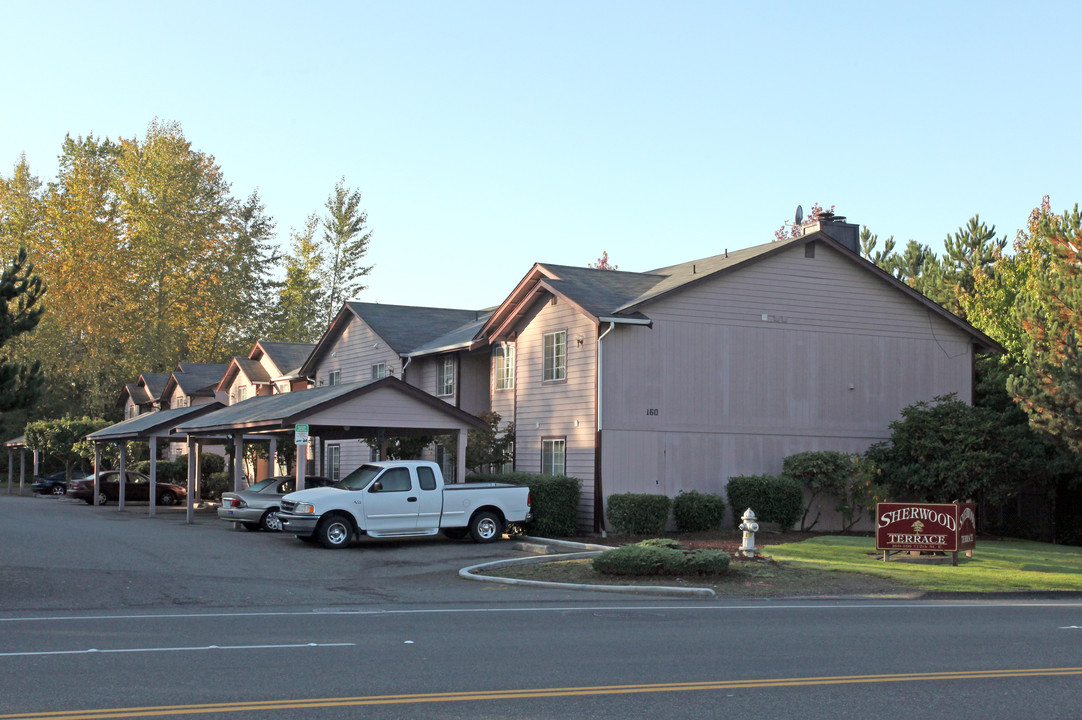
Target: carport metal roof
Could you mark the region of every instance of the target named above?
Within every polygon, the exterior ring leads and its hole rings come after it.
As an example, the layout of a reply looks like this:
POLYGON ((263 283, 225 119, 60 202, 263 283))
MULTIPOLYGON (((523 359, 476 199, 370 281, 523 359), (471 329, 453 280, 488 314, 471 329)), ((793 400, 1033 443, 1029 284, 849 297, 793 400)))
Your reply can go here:
POLYGON ((188 407, 153 411, 141 414, 90 434, 86 437, 93 442, 110 442, 146 439, 154 436, 161 437, 168 436, 175 427, 182 422, 193 419, 224 407, 220 402, 213 402, 188 407))

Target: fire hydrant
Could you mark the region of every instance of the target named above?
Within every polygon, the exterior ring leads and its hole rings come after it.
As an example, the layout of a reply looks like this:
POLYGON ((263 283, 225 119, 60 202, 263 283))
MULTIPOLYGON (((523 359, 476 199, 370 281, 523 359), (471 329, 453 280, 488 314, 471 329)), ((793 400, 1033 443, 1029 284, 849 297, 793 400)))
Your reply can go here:
POLYGON ((756 556, 756 551, 754 534, 759 528, 754 512, 749 507, 742 516, 743 522, 739 525, 739 529, 743 531, 743 543, 739 549, 745 557, 752 558, 756 556))

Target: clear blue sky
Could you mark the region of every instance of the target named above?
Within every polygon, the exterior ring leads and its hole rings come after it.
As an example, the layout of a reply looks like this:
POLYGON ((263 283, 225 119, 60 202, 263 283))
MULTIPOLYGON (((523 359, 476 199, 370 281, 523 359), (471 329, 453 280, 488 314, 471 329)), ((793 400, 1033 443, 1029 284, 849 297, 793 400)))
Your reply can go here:
POLYGON ((1078 28, 1082 27, 1082 3, 906 3, 380 2, 104 2, 38 3, 2 0, 0 170, 7 177, 22 151, 41 179, 52 179, 64 135, 142 137, 153 117, 178 121, 194 147, 216 157, 238 198, 259 188, 282 241, 324 202, 339 176, 360 189, 374 235, 369 259, 376 265, 361 301, 475 308, 500 302, 535 261, 585 266, 606 249, 620 269, 641 271, 769 241, 798 204, 822 203, 879 234, 941 247, 942 239, 976 213, 1011 239, 1045 193, 1058 211, 1082 201, 1078 28))

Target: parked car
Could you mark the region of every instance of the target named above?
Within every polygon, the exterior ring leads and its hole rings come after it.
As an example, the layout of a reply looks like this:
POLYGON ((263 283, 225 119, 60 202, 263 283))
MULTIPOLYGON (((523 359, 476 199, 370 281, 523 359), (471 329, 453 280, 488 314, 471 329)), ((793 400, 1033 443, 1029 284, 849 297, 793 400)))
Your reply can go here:
MULTIPOLYGON (((127 480, 125 484, 125 501, 150 501, 150 478, 144 474, 134 471, 127 471, 127 480)), ((187 500, 187 491, 185 487, 172 483, 158 481, 156 485, 156 501, 158 505, 166 506, 175 505, 187 500)), ((119 471, 106 471, 99 474, 99 504, 103 505, 119 499, 119 471)), ((70 482, 69 494, 72 498, 84 500, 88 504, 94 504, 94 481, 93 476, 70 482)))
MULTIPOLYGON (((61 471, 47 476, 36 476, 31 486, 33 493, 49 494, 59 496, 63 495, 67 492, 68 486, 68 482, 65 471, 61 471)), ((87 477, 82 471, 72 471, 72 479, 74 480, 87 477)))
MULTIPOLYGON (((281 523, 278 517, 280 506, 280 499, 283 495, 294 491, 296 487, 296 480, 294 476, 277 476, 262 480, 239 492, 223 492, 222 497, 222 504, 218 511, 219 518, 231 522, 240 522, 246 530, 256 531, 261 529, 273 532, 281 531, 281 523)), ((323 487, 335 483, 330 478, 319 476, 305 476, 305 487, 323 487)))

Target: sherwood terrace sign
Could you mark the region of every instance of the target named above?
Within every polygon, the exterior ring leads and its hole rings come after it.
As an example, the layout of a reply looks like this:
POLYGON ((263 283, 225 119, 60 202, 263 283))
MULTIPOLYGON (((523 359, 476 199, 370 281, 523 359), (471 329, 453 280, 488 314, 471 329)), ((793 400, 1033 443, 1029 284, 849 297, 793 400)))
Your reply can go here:
POLYGON ((876 537, 876 549, 884 551, 928 551, 957 553, 962 550, 972 550, 975 546, 976 525, 974 504, 888 503, 878 503, 877 508, 876 537))

